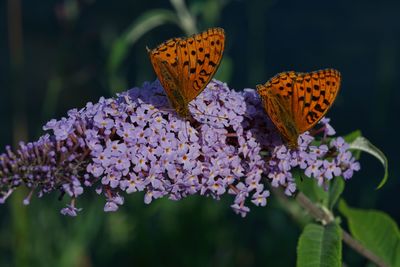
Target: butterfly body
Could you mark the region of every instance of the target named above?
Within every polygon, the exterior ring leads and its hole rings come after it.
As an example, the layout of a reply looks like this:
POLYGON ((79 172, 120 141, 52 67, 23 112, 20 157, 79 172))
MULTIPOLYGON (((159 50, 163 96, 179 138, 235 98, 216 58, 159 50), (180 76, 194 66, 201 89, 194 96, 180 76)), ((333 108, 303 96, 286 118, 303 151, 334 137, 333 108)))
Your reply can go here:
POLYGON ((173 38, 161 44, 156 48, 152 50, 148 50, 153 67, 161 84, 164 88, 171 105, 181 117, 188 117, 190 114, 188 104, 201 93, 212 78, 216 71, 222 58, 224 48, 225 38, 223 29, 219 28, 212 28, 187 38, 173 38))
POLYGON ((297 140, 299 135, 315 126, 318 122, 326 113, 335 99, 340 87, 341 77, 339 71, 332 69, 327 69, 306 73, 299 73, 291 71, 280 73, 272 78, 263 85, 257 85, 257 90, 262 99, 263 105, 271 120, 292 149, 297 147, 297 140))

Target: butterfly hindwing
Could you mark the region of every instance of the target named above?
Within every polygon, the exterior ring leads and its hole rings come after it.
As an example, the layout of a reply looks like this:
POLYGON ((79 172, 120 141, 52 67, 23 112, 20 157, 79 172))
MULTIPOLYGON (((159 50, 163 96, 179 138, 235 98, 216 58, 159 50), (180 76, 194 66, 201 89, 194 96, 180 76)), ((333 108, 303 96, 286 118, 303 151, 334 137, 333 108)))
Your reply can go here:
POLYGON ((154 64, 159 72, 163 77, 162 82, 161 82, 164 89, 173 108, 180 111, 180 107, 185 105, 185 100, 180 90, 180 82, 178 73, 176 71, 168 62, 157 57, 153 57, 154 64))
POLYGON ((294 83, 295 79, 294 72, 285 72, 279 74, 272 78, 264 85, 257 85, 258 93, 263 97, 263 104, 271 120, 288 143, 297 143, 298 130, 295 124, 294 115, 293 97, 294 93, 294 83))
POLYGON ((185 103, 181 93, 180 94, 181 81, 179 73, 177 67, 179 64, 178 51, 177 47, 181 38, 173 38, 161 44, 156 48, 150 51, 149 50, 150 59, 157 76, 166 93, 171 104, 173 108, 177 109, 185 103))
POLYGON ((284 98, 280 97, 273 97, 268 99, 267 106, 270 114, 275 114, 271 118, 272 121, 286 140, 290 143, 296 143, 298 134, 299 134, 294 121, 292 114, 287 107, 288 102, 284 98))

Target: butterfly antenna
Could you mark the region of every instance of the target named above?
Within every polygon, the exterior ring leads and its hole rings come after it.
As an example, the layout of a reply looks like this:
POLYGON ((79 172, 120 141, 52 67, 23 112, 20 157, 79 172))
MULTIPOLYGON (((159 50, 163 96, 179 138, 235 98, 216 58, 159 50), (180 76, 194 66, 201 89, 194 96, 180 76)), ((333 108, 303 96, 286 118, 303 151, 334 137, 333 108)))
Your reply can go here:
POLYGON ((195 105, 190 104, 188 104, 192 107, 196 109, 199 113, 197 113, 197 115, 201 115, 206 116, 213 117, 215 118, 228 120, 228 118, 219 116, 217 115, 207 114, 198 109, 195 105))

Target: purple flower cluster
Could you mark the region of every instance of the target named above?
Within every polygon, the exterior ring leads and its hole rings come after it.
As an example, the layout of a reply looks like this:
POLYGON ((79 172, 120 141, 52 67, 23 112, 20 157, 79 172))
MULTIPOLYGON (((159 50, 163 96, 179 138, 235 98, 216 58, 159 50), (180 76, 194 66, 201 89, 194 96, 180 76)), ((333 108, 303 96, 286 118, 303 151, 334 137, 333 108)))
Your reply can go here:
MULTIPOLYGON (((271 185, 275 187, 284 186, 286 195, 292 195, 296 189, 296 185, 293 178, 291 170, 297 167, 304 170, 304 174, 308 177, 316 179, 320 186, 325 185, 330 180, 338 176, 342 176, 346 179, 351 178, 354 171, 361 169, 359 164, 348 150, 349 146, 341 136, 333 140, 326 144, 312 144, 315 138, 307 132, 298 137, 298 149, 293 151, 282 145, 276 146, 268 165, 268 176, 271 180, 271 185)), ((329 120, 326 119, 321 121, 325 133, 325 137, 331 134, 330 131, 334 131, 332 127, 328 124, 329 120)))
POLYGON ((320 185, 341 174, 346 180, 360 167, 348 150, 348 146, 341 137, 328 141, 327 137, 335 132, 325 119, 320 130, 325 132, 321 144, 315 146, 314 137, 307 132, 299 137, 299 149, 289 150, 283 145, 279 135, 267 117, 261 105, 260 98, 254 90, 248 88, 239 93, 229 89, 226 84, 213 80, 201 94, 189 104, 192 118, 179 118, 169 107, 167 99, 159 82, 146 83, 140 88, 134 88, 111 99, 101 98, 97 104, 88 103, 84 109, 68 111, 68 117, 48 122, 43 129, 52 131, 35 142, 26 144, 21 143, 15 153, 8 146, 0 158, 0 203, 4 201, 18 186, 24 185, 32 190, 23 203, 28 204, 34 192, 39 196, 57 190, 70 196, 71 202, 60 212, 75 217, 80 209, 76 207, 76 201, 86 188, 95 188, 96 192, 105 196, 106 200, 104 211, 116 211, 124 202, 124 193, 144 192, 144 202, 148 204, 161 197, 178 200, 193 194, 205 195, 218 199, 226 193, 234 196, 232 207, 235 212, 243 216, 249 212, 248 202, 265 207, 270 192, 266 189, 268 183, 275 187, 281 186, 289 196, 296 188, 291 171, 298 167, 309 177, 316 179, 320 185))

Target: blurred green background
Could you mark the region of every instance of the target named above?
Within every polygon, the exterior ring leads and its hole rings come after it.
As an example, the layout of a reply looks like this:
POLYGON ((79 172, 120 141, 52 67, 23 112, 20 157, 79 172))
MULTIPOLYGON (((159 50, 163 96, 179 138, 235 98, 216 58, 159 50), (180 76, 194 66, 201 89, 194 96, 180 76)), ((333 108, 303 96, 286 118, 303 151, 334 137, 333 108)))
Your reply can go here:
MULTIPOLYGON (((397 80, 400 76, 400 1, 316 1, 272 0, 263 1, 213 0, 171 1, 42 0, 38 1, 4 0, 0 2, 0 147, 22 140, 35 140, 43 133, 41 128, 49 119, 64 116, 68 109, 84 106, 87 101, 96 102, 100 96, 110 96, 156 78, 144 47, 154 47, 168 38, 190 34, 214 26, 224 27, 227 39, 224 60, 216 77, 238 90, 264 82, 276 73, 287 70, 310 71, 328 67, 336 68, 341 71, 343 79, 341 92, 329 115, 339 135, 360 128, 364 135, 385 152, 389 160, 389 182, 379 191, 375 190, 384 172, 379 162, 364 154, 361 159, 362 170, 346 183, 345 197, 351 206, 379 209, 389 213, 396 221, 400 221, 400 207, 397 203, 400 186, 398 127, 400 110, 400 92, 397 80)), ((104 214, 102 210, 104 203, 92 193, 77 204, 85 210, 76 218, 67 218, 59 214, 59 209, 66 203, 58 201, 56 194, 46 196, 40 200, 34 198, 30 206, 24 208, 21 203, 26 191, 21 190, 0 207, 0 266, 157 266, 294 266, 296 257, 296 244, 301 228, 272 196, 266 208, 251 207, 253 211, 244 219, 234 214, 229 207, 232 200, 229 196, 218 202, 206 198, 192 197, 180 202, 158 200, 150 205, 145 205, 141 194, 128 195, 124 206, 115 214, 104 214)), ((344 259, 349 266, 365 266, 366 261, 344 245, 344 259)))

